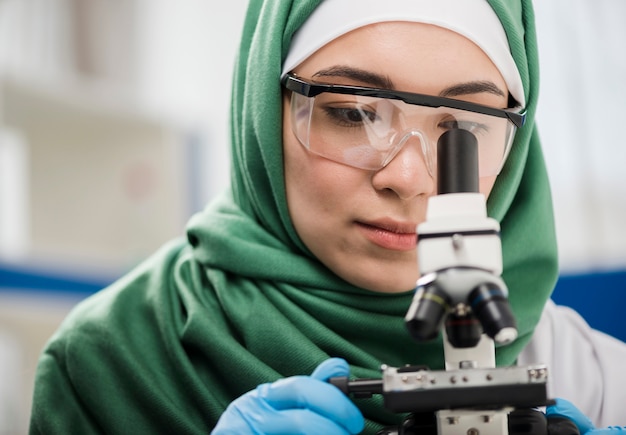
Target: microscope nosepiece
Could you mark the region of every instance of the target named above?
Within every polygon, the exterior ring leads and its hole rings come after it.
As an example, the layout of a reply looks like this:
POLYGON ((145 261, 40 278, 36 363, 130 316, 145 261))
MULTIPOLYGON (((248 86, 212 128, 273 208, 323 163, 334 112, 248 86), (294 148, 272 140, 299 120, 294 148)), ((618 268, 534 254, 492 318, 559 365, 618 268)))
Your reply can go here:
POLYGON ((498 332, 493 339, 496 343, 504 345, 513 342, 517 338, 518 334, 517 329, 513 327, 505 327, 498 332))
POLYGON ((485 283, 475 288, 469 295, 468 301, 475 315, 481 323, 485 333, 499 344, 507 344, 514 340, 517 336, 517 331, 515 318, 507 298, 503 291, 493 283, 485 283))

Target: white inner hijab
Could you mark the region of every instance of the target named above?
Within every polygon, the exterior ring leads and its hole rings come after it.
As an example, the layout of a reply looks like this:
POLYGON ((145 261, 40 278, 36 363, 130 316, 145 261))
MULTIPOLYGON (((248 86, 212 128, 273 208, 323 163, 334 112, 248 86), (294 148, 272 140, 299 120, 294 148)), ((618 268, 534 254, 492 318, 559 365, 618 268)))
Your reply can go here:
POLYGON ((373 23, 393 21, 405 21, 431 24, 451 30, 471 40, 486 53, 501 73, 511 94, 520 104, 525 105, 524 93, 520 75, 510 51, 506 35, 499 19, 486 0, 358 0, 324 0, 316 9, 294 36, 286 59, 283 65, 282 76, 292 70, 316 51, 331 41, 357 28, 373 23))

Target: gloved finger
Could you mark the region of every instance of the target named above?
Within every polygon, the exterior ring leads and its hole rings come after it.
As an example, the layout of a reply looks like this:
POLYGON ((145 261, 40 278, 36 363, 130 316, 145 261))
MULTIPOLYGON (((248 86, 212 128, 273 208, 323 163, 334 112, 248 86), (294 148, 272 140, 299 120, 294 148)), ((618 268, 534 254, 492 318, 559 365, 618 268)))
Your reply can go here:
POLYGON ((596 428, 595 427, 591 420, 587 417, 570 402, 563 399, 556 399, 556 405, 552 405, 546 408, 546 417, 557 416, 568 418, 576 424, 581 434, 584 434, 596 428))
POLYGON ((323 362, 315 369, 311 375, 312 378, 323 381, 327 381, 330 377, 348 376, 350 371, 348 363, 344 359, 338 358, 329 358, 323 362))
POLYGON ((234 418, 229 418, 229 424, 212 431, 212 435, 228 435, 232 434, 245 435, 271 434, 276 435, 291 435, 296 433, 302 435, 316 435, 320 434, 339 435, 352 435, 359 432, 349 432, 342 426, 308 409, 292 409, 278 410, 262 399, 253 391, 243 396, 229 406, 228 410, 234 418))
POLYGON ((257 387, 256 394, 276 410, 299 409, 307 409, 323 417, 335 422, 344 428, 350 433, 357 433, 361 431, 364 425, 364 420, 360 411, 349 398, 333 385, 307 376, 295 376, 277 381, 271 384, 264 384, 257 387))
POLYGON ((584 435, 613 435, 626 434, 626 428, 624 427, 610 426, 611 427, 600 429, 593 429, 583 434, 584 435))
POLYGON ((265 418, 262 423, 258 425, 259 433, 265 434, 286 435, 292 435, 296 433, 300 435, 317 435, 321 434, 330 435, 354 435, 360 432, 362 428, 356 430, 345 428, 336 421, 333 421, 319 414, 308 409, 288 409, 286 410, 274 411, 272 418, 265 418))

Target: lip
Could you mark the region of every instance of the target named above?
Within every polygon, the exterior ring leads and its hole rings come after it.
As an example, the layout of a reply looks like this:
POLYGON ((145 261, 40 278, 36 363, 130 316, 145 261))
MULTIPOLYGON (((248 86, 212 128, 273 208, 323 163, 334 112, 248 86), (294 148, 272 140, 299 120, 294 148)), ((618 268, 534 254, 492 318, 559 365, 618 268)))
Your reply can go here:
POLYGON ((357 226, 363 235, 371 242, 383 248, 398 251, 407 251, 416 249, 417 241, 416 224, 406 222, 402 222, 390 219, 383 219, 374 221, 356 221, 357 226))

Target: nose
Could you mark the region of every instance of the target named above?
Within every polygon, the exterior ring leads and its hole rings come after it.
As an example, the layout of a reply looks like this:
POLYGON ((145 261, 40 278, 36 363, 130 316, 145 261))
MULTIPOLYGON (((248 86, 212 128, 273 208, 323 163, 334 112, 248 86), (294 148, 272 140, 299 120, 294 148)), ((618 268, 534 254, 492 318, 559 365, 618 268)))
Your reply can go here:
POLYGON ((405 141, 402 147, 399 151, 386 166, 376 172, 372 178, 372 184, 374 188, 380 191, 392 191, 400 198, 404 200, 419 196, 430 196, 435 193, 436 181, 429 171, 429 167, 426 160, 428 157, 424 153, 427 149, 421 136, 417 135, 410 135, 405 141))

